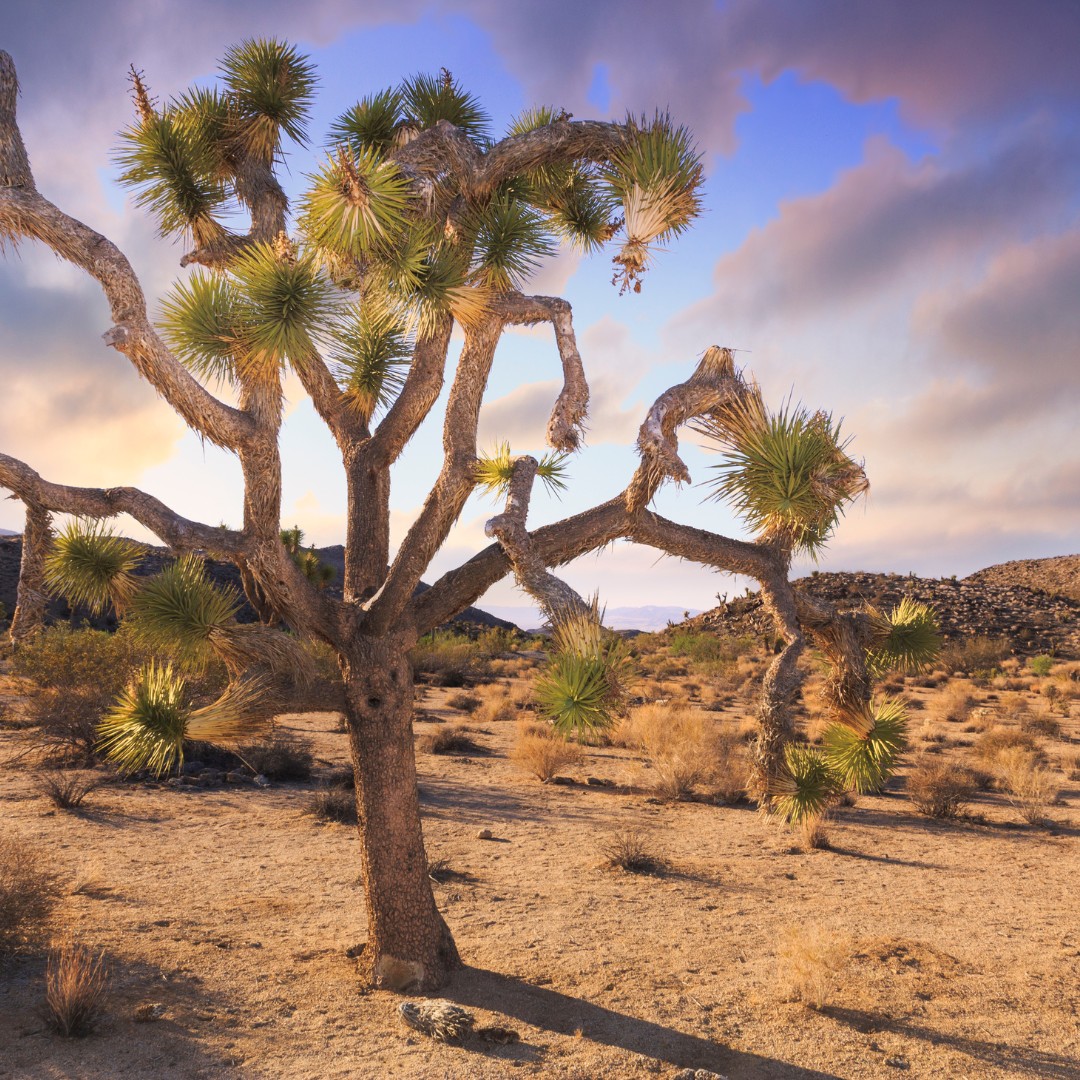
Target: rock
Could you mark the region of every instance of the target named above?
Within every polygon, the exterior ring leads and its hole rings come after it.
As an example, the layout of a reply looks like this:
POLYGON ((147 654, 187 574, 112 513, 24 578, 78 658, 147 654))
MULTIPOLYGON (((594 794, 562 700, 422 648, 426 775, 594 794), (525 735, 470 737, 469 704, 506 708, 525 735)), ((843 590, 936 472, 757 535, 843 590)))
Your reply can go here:
POLYGON ((674 1075, 673 1080, 727 1080, 726 1076, 704 1069, 697 1069, 687 1068, 680 1071, 674 1075))
POLYGON ((189 775, 193 776, 203 772, 206 766, 202 761, 196 760, 189 760, 184 763, 181 769, 181 775, 189 775))
POLYGON ((586 783, 588 786, 610 788, 615 786, 614 781, 607 779, 591 776, 587 778, 586 783))
POLYGON ((910 1067, 909 1063, 904 1058, 897 1056, 889 1056, 884 1059, 884 1064, 889 1067, 907 1071, 910 1067))
POLYGON ((261 774, 257 774, 252 781, 258 786, 264 788, 271 786, 271 783, 265 775, 261 774))
POLYGON ((475 838, 482 840, 489 840, 493 839, 493 833, 490 829, 484 828, 478 831, 475 838))
POLYGON ((246 773, 238 770, 234 770, 225 773, 224 778, 225 782, 241 784, 251 784, 253 781, 252 777, 246 773))
POLYGON ((445 1042, 458 1042, 472 1031, 474 1023, 474 1016, 466 1010, 455 1004, 444 999, 432 999, 415 1002, 406 1001, 399 1004, 398 1011, 402 1019, 408 1026, 432 1038, 445 1042))
POLYGON ((166 1007, 163 1003, 149 1002, 144 1002, 135 1007, 132 1014, 132 1019, 136 1022, 145 1023, 159 1020, 164 1017, 166 1011, 166 1007))

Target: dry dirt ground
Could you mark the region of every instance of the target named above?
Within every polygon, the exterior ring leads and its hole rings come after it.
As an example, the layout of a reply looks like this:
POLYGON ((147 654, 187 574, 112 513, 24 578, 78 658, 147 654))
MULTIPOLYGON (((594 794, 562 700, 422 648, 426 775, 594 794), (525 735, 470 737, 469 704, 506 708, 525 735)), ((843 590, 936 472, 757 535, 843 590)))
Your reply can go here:
MULTIPOLYGON (((0 961, 0 1078, 302 1078, 674 1077, 701 1069, 736 1080, 896 1077, 1080 1077, 1080 724, 1075 704, 1062 736, 1047 745, 1060 793, 1046 828, 1027 826, 1000 792, 981 793, 960 822, 939 822, 919 815, 903 793, 902 774, 883 794, 837 810, 829 826, 830 850, 800 850, 792 834, 745 806, 658 802, 642 784, 643 774, 626 749, 590 748, 564 784, 541 784, 511 762, 515 722, 490 722, 476 738, 487 753, 418 757, 428 854, 454 872, 435 892, 468 965, 444 992, 483 1022, 514 1028, 521 1040, 507 1046, 471 1038, 459 1046, 436 1043, 401 1024, 394 994, 362 992, 346 950, 365 935, 354 827, 317 822, 306 810, 314 784, 179 789, 160 784, 115 784, 92 794, 80 814, 54 810, 37 788, 29 759, 17 756, 34 733, 0 729, 0 801, 4 831, 45 849, 67 883, 55 922, 106 956, 111 974, 103 1021, 90 1038, 67 1041, 48 1032, 41 1019, 44 960, 41 950, 0 961), (651 876, 603 869, 602 849, 613 833, 635 827, 669 869, 651 876), (791 999, 792 948, 822 977, 835 968, 819 1010, 791 999), (161 1020, 137 1024, 132 1011, 145 1002, 165 1006, 161 1020), (589 786, 588 777, 611 780, 615 787, 589 786), (815 960, 814 940, 828 943, 815 960)), ((283 728, 313 739, 319 775, 346 762, 346 743, 333 713, 283 716, 283 728)), ((918 743, 951 755, 969 752, 962 724, 928 721, 938 689, 910 688, 918 743)), ((430 692, 418 735, 458 716, 445 707, 450 691, 430 692)), ((719 724, 742 723, 752 708, 745 702, 715 715, 719 724)))

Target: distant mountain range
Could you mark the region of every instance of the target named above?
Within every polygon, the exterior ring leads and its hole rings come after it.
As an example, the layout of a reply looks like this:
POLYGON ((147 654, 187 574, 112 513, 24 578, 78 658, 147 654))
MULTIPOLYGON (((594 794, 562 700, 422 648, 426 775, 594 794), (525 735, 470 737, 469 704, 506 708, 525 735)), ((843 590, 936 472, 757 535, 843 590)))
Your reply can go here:
MULTIPOLYGON (((663 630, 671 623, 677 623, 701 613, 701 609, 689 609, 673 606, 644 605, 640 606, 608 607, 604 614, 604 625, 616 630, 629 630, 634 629, 649 632, 663 630)), ((485 610, 498 617, 514 623, 522 629, 538 629, 545 621, 538 608, 527 606, 485 605, 485 610)))

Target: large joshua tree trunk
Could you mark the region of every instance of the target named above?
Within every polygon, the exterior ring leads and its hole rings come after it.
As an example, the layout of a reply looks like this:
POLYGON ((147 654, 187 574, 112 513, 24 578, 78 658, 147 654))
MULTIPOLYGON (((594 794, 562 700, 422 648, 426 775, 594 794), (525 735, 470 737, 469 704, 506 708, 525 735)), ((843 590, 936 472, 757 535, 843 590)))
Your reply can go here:
POLYGON ((381 638, 362 637, 350 644, 342 662, 351 752, 355 777, 363 879, 368 921, 368 938, 360 960, 362 972, 373 985, 394 990, 431 990, 443 985, 460 962, 451 933, 435 904, 421 828, 412 730, 413 678, 407 652, 410 643, 398 635, 381 638))
POLYGON ((44 627, 47 602, 44 583, 45 560, 51 539, 51 514, 38 504, 27 502, 26 507, 26 521, 22 542, 22 553, 16 607, 10 627, 11 642, 17 647, 44 627))

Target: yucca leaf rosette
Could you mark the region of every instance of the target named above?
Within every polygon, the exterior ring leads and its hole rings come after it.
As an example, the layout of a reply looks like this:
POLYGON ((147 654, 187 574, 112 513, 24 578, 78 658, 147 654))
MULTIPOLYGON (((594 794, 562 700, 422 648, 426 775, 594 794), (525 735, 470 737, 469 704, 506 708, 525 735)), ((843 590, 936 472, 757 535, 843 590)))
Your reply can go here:
POLYGON ((907 713, 902 699, 885 697, 865 704, 861 711, 844 713, 839 722, 831 724, 824 733, 824 755, 826 762, 844 789, 865 793, 879 792, 894 772, 900 755, 906 746, 907 713))
POLYGON ((414 343, 397 314, 386 304, 372 298, 350 312, 335 329, 331 354, 334 374, 349 405, 367 422, 378 410, 389 408, 403 387, 412 359, 414 343))
POLYGON ((891 670, 897 670, 907 673, 917 672, 933 662, 940 650, 942 639, 938 626, 936 614, 932 608, 909 597, 903 597, 887 616, 882 616, 883 640, 868 654, 868 666, 875 675, 880 676, 891 670))
POLYGON ((839 793, 836 777, 823 755, 814 749, 789 743, 785 748, 784 767, 770 784, 771 808, 791 825, 799 825, 821 817, 839 793))
MULTIPOLYGON (((491 451, 478 457, 475 467, 475 483, 479 491, 486 495, 505 496, 514 472, 515 458, 511 453, 510 443, 505 441, 500 443, 491 451)), ((550 494, 557 494, 567 487, 567 470, 568 454, 556 452, 545 454, 539 461, 536 474, 550 494)))
POLYGON ((540 712, 560 734, 590 738, 608 728, 625 705, 636 668, 623 639, 603 627, 594 607, 594 611, 566 614, 557 620, 553 628, 552 652, 548 665, 537 680, 534 691, 540 712))
POLYGON ((846 505, 869 489, 863 466, 848 455, 839 425, 826 413, 786 405, 774 414, 767 410, 756 385, 731 402, 696 422, 695 428, 722 445, 722 463, 714 468, 721 474, 713 483, 714 497, 728 499, 745 522, 761 539, 814 557, 828 541, 846 505))
POLYGON ((102 614, 110 603, 117 614, 124 614, 139 586, 139 579, 132 573, 139 563, 144 550, 141 545, 113 533, 103 522, 81 519, 69 523, 54 539, 44 562, 44 582, 49 591, 62 596, 72 605, 83 605, 96 615, 102 614))
POLYGON ((227 743, 251 737, 269 717, 266 685, 259 677, 231 683, 218 699, 210 705, 194 710, 187 701, 185 681, 170 665, 151 662, 139 672, 98 727, 98 750, 125 774, 147 769, 158 777, 183 764, 185 741, 193 740, 217 743, 227 743))

